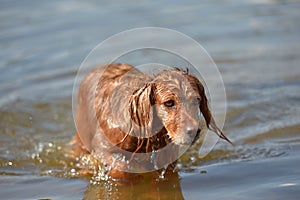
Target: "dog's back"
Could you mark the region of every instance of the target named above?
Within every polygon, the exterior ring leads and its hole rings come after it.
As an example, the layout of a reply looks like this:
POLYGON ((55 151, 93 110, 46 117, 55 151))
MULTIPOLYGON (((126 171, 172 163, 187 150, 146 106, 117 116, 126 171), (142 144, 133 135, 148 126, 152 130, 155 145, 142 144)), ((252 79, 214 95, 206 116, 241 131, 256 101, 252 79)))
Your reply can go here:
POLYGON ((121 77, 129 71, 137 76, 137 71, 133 67, 129 65, 119 64, 112 64, 110 65, 106 65, 100 66, 95 69, 88 74, 81 83, 78 92, 78 104, 76 108, 76 125, 77 133, 81 133, 79 135, 80 140, 85 148, 89 151, 91 151, 91 142, 94 136, 98 130, 97 113, 101 112, 106 105, 104 105, 106 100, 107 102, 110 96, 117 86, 117 83, 121 77), (97 94, 101 94, 100 96, 97 94))

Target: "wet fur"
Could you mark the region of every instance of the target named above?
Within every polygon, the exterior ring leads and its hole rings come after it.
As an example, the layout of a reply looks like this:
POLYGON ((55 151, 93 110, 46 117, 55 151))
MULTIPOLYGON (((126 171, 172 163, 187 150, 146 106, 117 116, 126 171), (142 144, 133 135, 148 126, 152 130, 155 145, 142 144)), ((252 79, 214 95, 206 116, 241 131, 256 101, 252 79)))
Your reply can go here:
MULTIPOLYGON (((145 153, 154 152, 164 147, 169 144, 173 145, 174 152, 173 155, 163 155, 157 161, 165 162, 166 159, 170 159, 169 172, 175 168, 176 160, 172 162, 178 155, 178 147, 184 146, 188 147, 198 139, 201 129, 199 123, 199 117, 201 112, 206 122, 207 127, 215 132, 222 138, 230 142, 216 125, 209 109, 203 85, 197 78, 184 71, 177 69, 164 70, 155 75, 151 76, 144 74, 132 66, 125 64, 112 64, 99 67, 90 73, 82 82, 79 89, 78 98, 78 105, 76 113, 76 125, 77 131, 81 134, 76 134, 73 141, 81 146, 84 150, 96 155, 101 153, 102 157, 110 158, 115 152, 113 145, 128 152, 132 152, 131 156, 126 156, 126 160, 135 161, 131 157, 136 153, 145 153), (104 139, 106 137, 108 141, 104 139)), ((111 169, 109 173, 114 178, 123 178, 133 174, 111 169)), ((119 163, 119 169, 126 168, 123 163, 119 163)), ((104 164, 110 165, 112 161, 104 164)), ((144 165, 141 161, 138 165, 144 165)))

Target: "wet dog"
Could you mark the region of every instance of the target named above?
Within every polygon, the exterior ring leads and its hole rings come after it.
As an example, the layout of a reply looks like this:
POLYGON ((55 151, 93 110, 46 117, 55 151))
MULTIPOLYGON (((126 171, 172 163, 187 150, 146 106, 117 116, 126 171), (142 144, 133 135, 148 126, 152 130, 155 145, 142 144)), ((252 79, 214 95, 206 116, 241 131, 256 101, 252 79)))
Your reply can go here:
POLYGON ((82 149, 94 155, 100 163, 108 169, 109 175, 113 178, 120 179, 127 178, 136 172, 142 172, 158 170, 164 167, 170 172, 174 169, 182 147, 186 150, 190 146, 198 139, 201 131, 200 120, 200 112, 205 120, 207 127, 224 139, 230 142, 223 134, 216 124, 209 109, 203 85, 195 76, 191 75, 186 71, 175 68, 164 70, 155 75, 147 75, 130 65, 124 64, 112 64, 99 67, 87 75, 80 85, 78 95, 78 104, 76 112, 76 123, 77 133, 74 138, 73 142, 81 145, 82 149))

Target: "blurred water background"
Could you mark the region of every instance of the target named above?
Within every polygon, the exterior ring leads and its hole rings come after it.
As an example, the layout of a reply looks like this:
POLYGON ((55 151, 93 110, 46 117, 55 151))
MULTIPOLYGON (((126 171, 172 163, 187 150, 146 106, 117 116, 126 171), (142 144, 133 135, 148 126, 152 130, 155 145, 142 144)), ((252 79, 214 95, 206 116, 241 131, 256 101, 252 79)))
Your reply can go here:
MULTIPOLYGON (((299 199, 300 195, 300 41, 300 2, 295 0, 257 0, 241 1, 237 0, 195 1, 120 1, 72 0, 34 1, 0 0, 0 172, 0 199, 203 199, 299 199), (77 70, 84 58, 97 44, 114 34, 128 29, 146 26, 156 26, 169 28, 185 33, 203 45, 213 58, 222 74, 227 94, 227 112, 224 131, 236 145, 234 147, 222 142, 217 144, 211 154, 200 160, 195 146, 180 159, 180 180, 171 180, 160 183, 143 184, 128 186, 101 183, 94 185, 86 178, 77 178, 75 163, 64 156, 64 146, 72 137, 75 131, 72 115, 72 89, 77 70)), ((151 55, 142 54, 131 61, 138 63, 147 55, 151 60, 151 55)))

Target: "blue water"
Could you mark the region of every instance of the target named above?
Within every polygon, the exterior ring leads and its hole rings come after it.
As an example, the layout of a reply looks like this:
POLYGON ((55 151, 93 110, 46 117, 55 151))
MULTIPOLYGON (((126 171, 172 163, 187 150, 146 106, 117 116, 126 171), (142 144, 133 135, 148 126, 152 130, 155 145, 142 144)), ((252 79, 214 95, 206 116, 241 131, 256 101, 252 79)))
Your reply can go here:
MULTIPOLYGON (((245 1, 232 0, 222 1, 116 1, 67 1, 32 1, 1 0, 0 7, 0 161, 0 199, 169 199, 221 199, 299 199, 300 193, 299 149, 300 144, 300 1, 257 0, 245 1), (80 64, 92 49, 101 42, 112 35, 128 29, 147 26, 157 26, 177 30, 191 37, 204 46, 219 67, 225 86, 227 98, 227 110, 224 131, 236 145, 234 147, 220 142, 209 155, 200 160, 194 147, 180 159, 180 178, 159 183, 146 183, 129 186, 118 186, 108 183, 91 184, 88 177, 76 177, 76 164, 66 159, 63 150, 65 145, 72 137, 75 131, 72 115, 72 91, 75 76, 80 64)), ((157 55, 143 52, 129 58, 131 64, 155 60, 157 55)), ((173 62, 166 57, 168 64, 173 62)))

